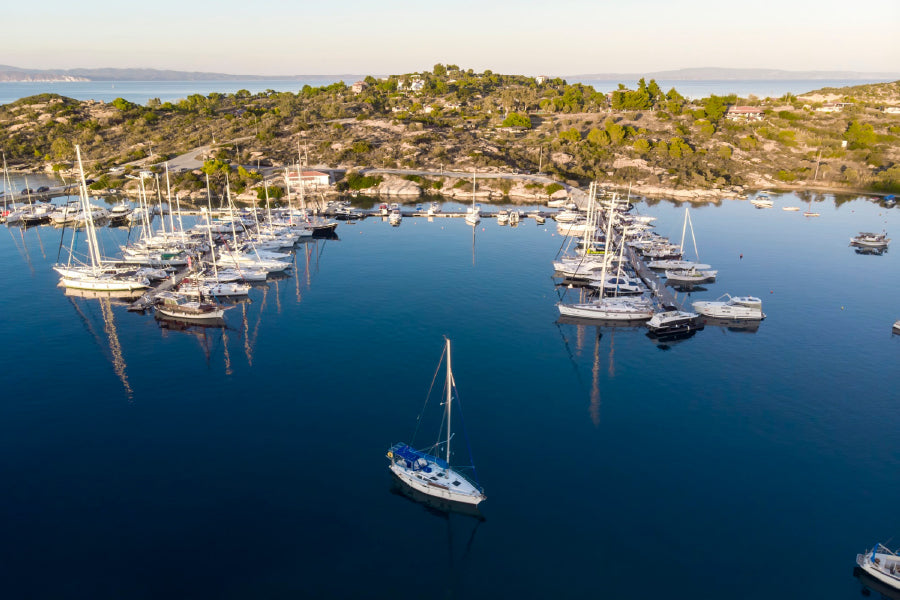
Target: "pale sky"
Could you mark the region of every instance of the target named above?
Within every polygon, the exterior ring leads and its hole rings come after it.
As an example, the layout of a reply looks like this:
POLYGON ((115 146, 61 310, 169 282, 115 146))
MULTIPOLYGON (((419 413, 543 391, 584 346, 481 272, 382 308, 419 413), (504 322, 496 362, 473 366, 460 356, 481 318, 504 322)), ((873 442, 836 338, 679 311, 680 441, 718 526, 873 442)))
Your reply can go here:
POLYGON ((796 70, 900 71, 900 0, 756 0, 741 2, 711 2, 707 0, 518 0, 472 1, 385 0, 376 4, 354 0, 236 2, 232 0, 162 0, 141 4, 116 4, 94 0, 42 0, 37 3, 15 2, 3 7, 5 25, 0 40, 0 63, 25 68, 133 67, 266 75, 337 74, 391 74, 428 70, 437 62, 503 73, 565 75, 604 72, 642 72, 695 67, 762 68, 796 70))

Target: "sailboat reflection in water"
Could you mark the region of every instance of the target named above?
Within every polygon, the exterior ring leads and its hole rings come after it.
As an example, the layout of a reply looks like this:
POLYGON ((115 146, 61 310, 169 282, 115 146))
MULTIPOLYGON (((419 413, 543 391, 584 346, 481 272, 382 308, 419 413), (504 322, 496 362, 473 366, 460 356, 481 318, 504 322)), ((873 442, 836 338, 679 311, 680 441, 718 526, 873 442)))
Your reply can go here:
MULTIPOLYGON (((438 366, 446 359, 446 373, 444 413, 441 431, 446 427, 446 439, 422 450, 418 450, 405 443, 395 443, 386 454, 390 462, 389 469, 402 484, 423 495, 447 502, 476 506, 486 498, 483 490, 475 479, 474 465, 470 455, 470 466, 473 476, 472 480, 461 473, 463 467, 451 467, 451 416, 454 403, 460 405, 452 372, 450 340, 446 339, 445 349, 438 366), (443 443, 444 458, 437 457, 443 443)), ((461 410, 457 407, 462 422, 461 410)), ((426 397, 425 408, 428 401, 426 397)))

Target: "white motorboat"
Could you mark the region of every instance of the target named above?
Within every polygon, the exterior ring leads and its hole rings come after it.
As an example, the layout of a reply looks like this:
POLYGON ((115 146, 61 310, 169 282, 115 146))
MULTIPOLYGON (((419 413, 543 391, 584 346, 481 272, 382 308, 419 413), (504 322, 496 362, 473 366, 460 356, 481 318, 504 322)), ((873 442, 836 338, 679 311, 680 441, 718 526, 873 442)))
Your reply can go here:
POLYGON ((402 214, 399 209, 393 209, 389 216, 389 222, 392 226, 396 226, 400 224, 402 220, 402 214))
POLYGON ((757 208, 763 209, 766 208, 771 208, 775 205, 773 201, 767 198, 757 198, 750 201, 751 204, 757 208))
POLYGON ((894 590, 900 592, 900 555, 890 550, 882 544, 877 543, 873 549, 863 554, 857 554, 856 562, 863 572, 894 590))
POLYGON ((441 432, 446 428, 446 438, 423 450, 418 450, 405 443, 394 443, 387 452, 387 457, 390 461, 389 469, 401 483, 418 492, 439 499, 466 505, 476 506, 486 499, 483 488, 476 482, 462 474, 460 467, 451 467, 451 410, 454 402, 458 403, 459 399, 451 367, 450 340, 447 339, 441 362, 446 356, 446 393, 444 405, 444 415, 441 432), (444 454, 443 458, 437 456, 443 446, 444 454))
POLYGON ((893 333, 896 333, 900 334, 900 320, 897 321, 893 323, 892 329, 893 333))
POLYGON ((646 263, 648 267, 655 270, 679 270, 690 269, 707 270, 711 268, 711 265, 684 260, 658 260, 646 263))
POLYGON ((667 283, 678 285, 692 285, 715 281, 718 272, 714 270, 700 270, 695 267, 686 269, 666 270, 665 272, 667 283))
POLYGON ((572 223, 580 219, 583 215, 576 210, 565 209, 558 212, 552 217, 559 223, 572 223))
POLYGON ((436 202, 432 202, 429 207, 427 212, 428 216, 433 216, 441 212, 441 207, 440 203, 436 202))
POLYGON ((891 240, 887 236, 886 231, 880 234, 865 232, 861 232, 853 238, 852 237, 849 245, 866 248, 887 248, 891 240))
POLYGON ((521 213, 517 210, 511 210, 509 213, 509 225, 515 227, 513 226, 517 226, 521 218, 521 213))
POLYGON ((509 224, 510 218, 509 211, 503 209, 498 212, 496 217, 498 225, 503 226, 509 224))
POLYGON ((695 311, 704 316, 719 319, 742 320, 763 320, 766 316, 761 309, 761 299, 751 296, 733 297, 725 293, 718 301, 697 301, 692 304, 695 311), (728 297, 725 302, 720 299, 728 297))

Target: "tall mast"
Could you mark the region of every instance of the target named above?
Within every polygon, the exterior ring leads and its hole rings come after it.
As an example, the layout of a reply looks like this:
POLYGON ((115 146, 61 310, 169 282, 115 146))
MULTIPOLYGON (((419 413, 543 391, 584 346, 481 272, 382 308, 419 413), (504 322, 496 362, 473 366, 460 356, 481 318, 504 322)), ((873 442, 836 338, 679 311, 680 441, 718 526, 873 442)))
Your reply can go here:
POLYGON ((161 191, 161 187, 159 178, 158 174, 155 174, 154 177, 158 199, 159 206, 160 222, 160 231, 163 235, 164 239, 166 234, 165 213, 163 207, 163 203, 161 191))
POLYGON ((451 346, 449 338, 446 339, 447 363, 447 380, 446 384, 447 390, 447 396, 446 401, 447 407, 446 411, 447 417, 447 432, 446 455, 446 461, 449 466, 450 462, 450 451, 451 429, 451 412, 452 390, 453 382, 451 364, 451 346))
POLYGON ((603 264, 601 274, 601 280, 600 295, 601 301, 605 294, 605 290, 604 288, 606 281, 607 268, 610 261, 611 261, 611 257, 608 251, 609 250, 611 238, 613 221, 615 217, 615 211, 617 196, 615 193, 612 199, 612 203, 608 212, 608 217, 604 251, 603 264))
POLYGON ((84 173, 80 151, 80 146, 76 144, 76 154, 79 168, 80 178, 80 192, 86 223, 86 227, 89 249, 92 265, 95 271, 100 267, 101 262, 96 234, 94 226, 92 210, 89 201, 88 191, 84 173))
POLYGON ((167 207, 169 215, 170 230, 173 234, 175 231, 173 216, 171 196, 171 190, 169 172, 168 162, 166 162, 165 167, 167 190, 166 200, 167 202, 167 207))
MULTIPOLYGON (((216 257, 216 250, 211 231, 211 223, 208 218, 209 225, 207 228, 209 242, 214 274, 217 283, 219 282, 216 257)), ((209 175, 206 174, 208 194, 208 216, 211 216, 212 212, 211 200, 211 196, 209 192, 209 175)))
POLYGON ((3 159, 4 179, 4 184, 5 190, 3 195, 4 209, 5 213, 8 209, 8 198, 12 191, 11 183, 9 182, 9 178, 6 161, 5 152, 2 155, 3 159))

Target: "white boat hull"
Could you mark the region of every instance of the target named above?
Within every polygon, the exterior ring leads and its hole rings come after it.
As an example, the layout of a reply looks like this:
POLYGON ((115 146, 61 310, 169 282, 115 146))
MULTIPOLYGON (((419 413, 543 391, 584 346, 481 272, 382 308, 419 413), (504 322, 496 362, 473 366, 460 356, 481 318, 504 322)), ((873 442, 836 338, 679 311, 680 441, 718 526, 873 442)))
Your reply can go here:
POLYGON ((652 309, 649 305, 645 307, 636 305, 630 307, 616 304, 583 303, 579 304, 557 304, 561 316, 583 319, 594 319, 608 321, 632 321, 649 320, 653 315, 652 309))
MULTIPOLYGON (((486 498, 483 494, 469 494, 459 493, 453 490, 448 486, 430 481, 424 474, 416 472, 411 472, 403 468, 396 463, 392 463, 389 468, 394 475, 403 483, 413 489, 426 495, 450 501, 476 506, 486 498)), ((455 474, 451 469, 447 472, 455 474)))
POLYGON ((127 280, 120 280, 112 278, 94 277, 69 277, 63 276, 60 281, 64 288, 94 291, 113 292, 117 292, 126 291, 131 292, 145 289, 150 286, 142 282, 127 280))
POLYGON ((761 320, 765 318, 765 314, 760 309, 743 306, 730 305, 723 302, 702 302, 698 301, 693 303, 693 307, 696 312, 704 316, 718 319, 741 320, 761 320))

